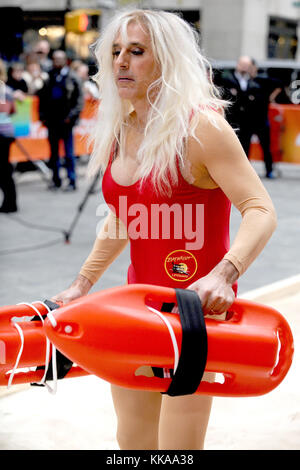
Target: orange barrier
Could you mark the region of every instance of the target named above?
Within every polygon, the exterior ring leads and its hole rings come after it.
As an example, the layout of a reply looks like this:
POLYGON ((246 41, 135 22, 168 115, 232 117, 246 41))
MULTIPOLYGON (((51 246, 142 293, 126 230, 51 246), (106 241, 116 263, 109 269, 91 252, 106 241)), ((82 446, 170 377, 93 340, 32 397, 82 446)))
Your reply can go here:
MULTIPOLYGON (((269 109, 270 128, 271 138, 271 152, 275 163, 280 161, 294 163, 300 163, 300 107, 296 105, 286 105, 270 104, 269 109)), ((24 136, 17 136, 20 147, 15 143, 11 145, 10 158, 11 162, 22 162, 27 160, 22 149, 22 147, 32 160, 40 160, 49 159, 50 155, 50 150, 47 138, 47 129, 43 127, 39 119, 38 107, 39 103, 37 96, 26 98, 26 103, 19 103, 17 106, 17 115, 13 118, 16 123, 25 121, 25 125, 28 129, 28 135, 24 136)), ((79 156, 89 154, 86 140, 89 133, 90 127, 93 122, 98 102, 86 97, 84 107, 80 116, 80 120, 78 124, 74 129, 74 145, 75 155, 79 156)), ((259 142, 253 139, 250 149, 249 158, 253 160, 263 160, 262 150, 259 142)), ((62 143, 60 143, 60 155, 64 156, 64 151, 62 143)))
POLYGON ((297 105, 284 105, 283 116, 283 130, 281 138, 282 142, 283 156, 284 156, 283 161, 290 163, 300 163, 300 107, 297 105))
MULTIPOLYGON (((274 162, 281 162, 299 164, 300 162, 300 106, 291 104, 286 105, 270 104, 269 109, 270 133, 271 143, 270 148, 274 162)), ((250 149, 249 158, 252 160, 263 160, 263 153, 259 142, 253 139, 250 149)))
MULTIPOLYGON (((151 309, 151 304, 176 303, 176 289, 148 285, 129 285, 124 287, 112 288, 86 296, 58 309, 46 318, 43 326, 40 321, 20 324, 24 334, 24 350, 20 359, 19 367, 45 364, 45 334, 58 350, 76 364, 77 369, 71 370, 67 377, 88 374, 93 374, 111 383, 129 388, 167 392, 172 379, 135 375, 140 366, 147 366, 172 369, 174 365, 175 342, 180 356, 182 340, 182 329, 179 315, 172 313, 164 313, 151 309)), ((196 393, 220 396, 256 396, 268 393, 281 383, 290 368, 293 355, 293 337, 288 324, 281 314, 272 308, 245 300, 237 299, 230 309, 229 320, 223 321, 205 318, 207 332, 208 350, 205 370, 223 375, 223 383, 212 383, 202 380, 196 393)), ((11 317, 32 314, 26 305, 0 308, 0 341, 7 349, 5 364, 0 365, 0 384, 5 385, 10 371, 16 362, 21 340, 15 327, 11 322, 11 317)), ((28 382, 36 379, 36 373, 26 374, 15 374, 14 383, 28 382)), ((199 358, 194 357, 195 365, 199 358)))

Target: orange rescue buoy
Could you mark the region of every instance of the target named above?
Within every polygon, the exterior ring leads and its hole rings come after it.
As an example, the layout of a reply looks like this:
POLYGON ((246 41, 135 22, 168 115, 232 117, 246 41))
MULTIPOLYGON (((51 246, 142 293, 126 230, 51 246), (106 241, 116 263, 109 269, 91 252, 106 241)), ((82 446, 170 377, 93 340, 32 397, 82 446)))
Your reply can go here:
MULTIPOLYGON (((142 366, 173 369, 177 344, 180 357, 182 342, 182 327, 179 316, 173 313, 164 313, 152 308, 154 304, 170 303, 177 305, 176 289, 141 284, 108 289, 77 300, 57 310, 55 314, 55 324, 46 318, 44 328, 47 336, 61 352, 85 370, 111 383, 128 388, 167 392, 173 379, 153 376, 136 375, 136 371, 142 366)), ((282 315, 272 308, 242 299, 237 299, 230 309, 227 321, 205 318, 207 337, 207 354, 205 370, 223 375, 223 383, 202 381, 194 393, 220 396, 251 396, 262 395, 271 391, 284 379, 291 365, 293 353, 293 338, 289 325, 282 315)), ((201 358, 193 357, 193 366, 197 365, 201 358)))
MULTIPOLYGON (((128 388, 169 393, 180 369, 182 382, 189 381, 189 375, 193 378, 195 368, 194 393, 218 396, 256 396, 268 393, 280 384, 289 370, 293 355, 293 338, 289 325, 282 315, 273 308, 238 298, 232 305, 225 321, 205 317, 205 330, 199 342, 193 332, 193 320, 188 317, 183 329, 182 318, 176 313, 167 312, 166 306, 180 307, 178 293, 184 290, 141 284, 113 288, 85 296, 51 312, 43 302, 0 308, 0 385, 8 385, 14 365, 18 364, 18 370, 14 371, 13 383, 38 382, 43 380, 45 369, 18 372, 25 367, 33 368, 47 364, 51 354, 47 354, 50 345, 68 358, 71 365, 65 377, 76 377, 88 374, 93 374, 111 383, 128 388), (175 372, 171 377, 136 375, 142 366, 149 366, 154 370, 168 369, 175 372), (11 322, 13 317, 32 316, 34 307, 43 315, 43 320, 11 322), (222 375, 223 380, 212 383, 205 380, 205 375, 199 384, 205 366, 205 372, 214 372, 222 375), (194 336, 199 355, 191 346, 194 336), (189 360, 182 362, 183 356, 187 356, 189 360), (23 343, 19 341, 23 333, 23 343), (203 369, 199 373, 199 363, 203 369), (183 348, 189 353, 184 354, 183 348)), ((183 291, 188 296, 196 295, 194 291, 183 291)), ((179 385, 179 394, 187 393, 179 385)), ((200 316, 196 308, 193 313, 200 316)))
MULTIPOLYGON (((17 305, 5 306, 0 308, 0 386, 6 386, 24 383, 40 383, 45 377, 46 367, 51 360, 53 349, 43 330, 43 324, 45 316, 49 313, 49 307, 43 302, 38 301, 31 304, 27 303, 22 303, 17 305), (17 365, 17 369, 13 370, 15 365, 17 365)), ((67 372, 68 377, 75 377, 88 374, 79 367, 75 366, 67 372)))

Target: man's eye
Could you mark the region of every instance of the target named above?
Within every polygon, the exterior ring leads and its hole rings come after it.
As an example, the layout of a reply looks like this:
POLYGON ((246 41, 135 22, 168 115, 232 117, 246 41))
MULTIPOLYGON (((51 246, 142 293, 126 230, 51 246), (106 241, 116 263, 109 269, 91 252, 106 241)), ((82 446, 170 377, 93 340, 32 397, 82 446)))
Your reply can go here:
POLYGON ((131 54, 137 55, 141 55, 145 52, 143 50, 139 49, 135 49, 131 51, 133 53, 131 54))
MULTIPOLYGON (((131 50, 131 52, 133 55, 141 55, 145 52, 143 50, 139 49, 135 49, 131 50)), ((120 50, 114 50, 112 53, 113 56, 115 57, 119 55, 120 55, 121 50, 120 52, 120 50)))

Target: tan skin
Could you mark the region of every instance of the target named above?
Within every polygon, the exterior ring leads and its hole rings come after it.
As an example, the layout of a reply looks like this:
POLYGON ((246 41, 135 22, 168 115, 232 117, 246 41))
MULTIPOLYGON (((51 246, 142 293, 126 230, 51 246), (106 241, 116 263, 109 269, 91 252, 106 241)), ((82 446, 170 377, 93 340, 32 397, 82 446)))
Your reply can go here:
MULTIPOLYGON (((158 393, 130 390, 112 385, 112 395, 118 420, 118 430, 117 437, 121 449, 202 449, 211 408, 212 397, 200 395, 192 395, 180 397, 169 397, 158 393)), ((200 188, 212 189, 219 186, 233 203, 238 206, 241 201, 254 195, 248 189, 250 185, 255 194, 265 195, 264 190, 256 174, 249 163, 234 133, 222 116, 216 113, 219 130, 201 116, 196 133, 203 145, 191 138, 187 142, 186 168, 182 170, 185 179, 200 188)), ((149 105, 146 94, 149 85, 159 77, 160 70, 152 51, 148 33, 135 22, 128 25, 128 43, 124 43, 120 34, 116 37, 113 49, 113 70, 120 97, 131 101, 134 109, 130 117, 126 138, 125 157, 124 162, 117 158, 112 163, 112 176, 115 181, 123 185, 131 185, 137 180, 136 171, 138 166, 136 154, 143 137, 142 131, 145 127, 149 105)), ((189 288, 195 290, 200 297, 206 315, 212 311, 220 314, 228 309, 234 300, 232 285, 240 275, 237 269, 229 260, 222 260, 208 275, 194 282, 189 288)), ((53 299, 66 303, 74 299, 87 294, 93 285, 87 278, 80 274, 71 286, 53 299)), ((115 239, 116 249, 119 242, 115 239)))

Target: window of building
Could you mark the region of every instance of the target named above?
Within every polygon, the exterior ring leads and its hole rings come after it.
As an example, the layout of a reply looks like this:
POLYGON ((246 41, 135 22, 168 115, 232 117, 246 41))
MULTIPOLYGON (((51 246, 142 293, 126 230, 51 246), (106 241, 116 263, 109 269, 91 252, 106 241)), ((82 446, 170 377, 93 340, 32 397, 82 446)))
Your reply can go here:
POLYGON ((199 9, 195 10, 178 10, 180 9, 174 10, 166 9, 166 11, 177 13, 186 21, 193 26, 196 30, 200 32, 200 11, 199 9))
POLYGON ((289 59, 295 59, 298 44, 297 31, 297 21, 289 20, 282 18, 274 17, 270 17, 269 22, 268 49, 268 58, 289 59))

